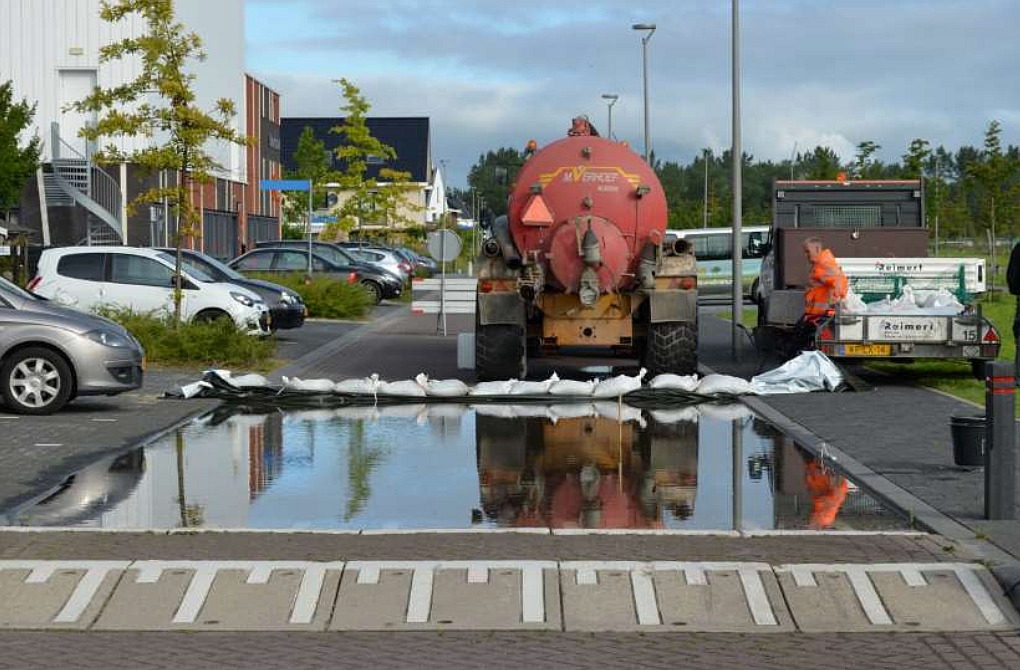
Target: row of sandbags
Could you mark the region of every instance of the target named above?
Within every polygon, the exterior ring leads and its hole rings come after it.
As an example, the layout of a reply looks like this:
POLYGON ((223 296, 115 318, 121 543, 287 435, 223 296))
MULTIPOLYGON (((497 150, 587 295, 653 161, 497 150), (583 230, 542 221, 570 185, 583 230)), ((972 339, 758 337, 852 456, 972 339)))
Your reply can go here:
POLYGON ((916 290, 908 284, 903 286, 900 295, 894 298, 887 295, 881 300, 868 304, 864 303, 863 299, 850 290, 841 303, 841 310, 846 314, 907 315, 930 316, 944 315, 948 316, 957 315, 964 311, 965 307, 948 289, 928 290, 916 290))
POLYGON ((376 421, 384 419, 414 419, 419 424, 437 420, 458 420, 470 411, 482 416, 506 419, 543 419, 555 423, 564 420, 598 417, 625 422, 635 422, 642 428, 647 426, 646 416, 658 424, 696 423, 702 418, 721 421, 743 420, 753 415, 742 403, 704 403, 676 408, 643 411, 612 401, 588 403, 514 404, 490 404, 447 403, 439 404, 407 403, 387 405, 352 405, 343 407, 292 411, 287 414, 289 421, 341 419, 376 421))

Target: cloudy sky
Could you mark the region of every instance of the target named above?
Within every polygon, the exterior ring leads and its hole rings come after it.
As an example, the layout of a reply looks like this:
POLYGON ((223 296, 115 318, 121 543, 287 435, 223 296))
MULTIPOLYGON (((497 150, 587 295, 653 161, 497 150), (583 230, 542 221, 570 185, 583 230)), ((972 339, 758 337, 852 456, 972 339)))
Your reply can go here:
MULTIPOLYGON (((446 161, 450 184, 463 186, 468 168, 484 150, 501 146, 523 147, 530 137, 546 143, 563 135, 572 116, 586 113, 604 133, 606 116, 604 92, 621 96, 614 110, 614 134, 642 150, 641 43, 630 24, 650 21, 658 26, 649 46, 651 140, 658 157, 686 161, 706 146, 719 152, 730 143, 730 2, 726 0, 535 1, 443 0, 247 0, 248 68, 283 94, 283 116, 336 115, 340 100, 333 78, 353 79, 372 104, 372 115, 431 117, 435 161, 446 161)), ((743 126, 745 151, 761 158, 784 159, 793 151, 825 143, 849 159, 856 143, 868 139, 881 143, 883 159, 897 160, 912 137, 924 137, 937 144, 979 143, 989 119, 1002 121, 1005 141, 1020 145, 1020 0, 742 0, 743 126)))

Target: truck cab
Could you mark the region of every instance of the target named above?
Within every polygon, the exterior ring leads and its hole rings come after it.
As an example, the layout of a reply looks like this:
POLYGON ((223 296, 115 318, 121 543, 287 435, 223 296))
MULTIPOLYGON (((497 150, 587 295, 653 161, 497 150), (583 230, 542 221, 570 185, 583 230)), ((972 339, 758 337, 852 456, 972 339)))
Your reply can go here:
POLYGON ((766 254, 753 294, 759 309, 758 325, 772 342, 780 349, 804 313, 804 295, 810 271, 802 250, 804 241, 814 236, 830 249, 848 278, 851 290, 858 298, 856 310, 842 305, 817 329, 814 346, 834 358, 924 359, 964 358, 971 361, 976 374, 982 372, 984 362, 997 357, 1000 339, 992 324, 981 316, 976 300, 985 290, 984 259, 928 258, 928 232, 925 226, 923 181, 915 180, 839 180, 831 181, 776 181, 773 220, 766 254), (958 307, 931 309, 903 298, 915 294, 950 294, 958 307))

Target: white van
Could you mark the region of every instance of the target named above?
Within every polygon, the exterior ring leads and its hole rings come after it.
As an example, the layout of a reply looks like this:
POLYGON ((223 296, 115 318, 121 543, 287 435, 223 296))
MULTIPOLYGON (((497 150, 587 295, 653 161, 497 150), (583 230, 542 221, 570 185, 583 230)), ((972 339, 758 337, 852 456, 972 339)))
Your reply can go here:
MULTIPOLYGON (((28 285, 29 290, 56 303, 87 312, 106 307, 129 309, 138 313, 173 314, 173 279, 175 263, 172 254, 148 248, 90 246, 45 249, 42 253, 35 278, 28 285)), ((254 335, 269 335, 270 314, 263 300, 251 291, 230 283, 216 281, 199 273, 197 269, 186 266, 183 275, 181 309, 182 319, 189 321, 211 320, 228 315, 240 329, 254 335)))

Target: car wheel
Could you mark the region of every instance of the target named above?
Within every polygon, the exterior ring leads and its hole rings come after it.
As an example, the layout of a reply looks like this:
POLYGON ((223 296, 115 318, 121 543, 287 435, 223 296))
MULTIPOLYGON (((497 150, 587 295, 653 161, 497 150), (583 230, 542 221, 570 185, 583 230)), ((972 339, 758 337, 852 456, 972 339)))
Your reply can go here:
POLYGON ((380 285, 370 280, 365 280, 361 284, 369 293, 374 304, 379 304, 382 299, 382 290, 380 285))
POLYGON ((193 317, 193 323, 210 323, 225 318, 230 318, 229 314, 221 310, 215 309, 208 309, 200 312, 193 317))
POLYGON ((7 405, 13 411, 21 414, 44 415, 59 411, 69 400, 73 392, 74 380, 70 366, 60 354, 46 348, 28 348, 17 352, 8 357, 0 368, 0 394, 7 405))

